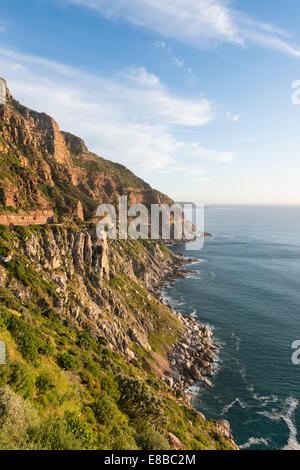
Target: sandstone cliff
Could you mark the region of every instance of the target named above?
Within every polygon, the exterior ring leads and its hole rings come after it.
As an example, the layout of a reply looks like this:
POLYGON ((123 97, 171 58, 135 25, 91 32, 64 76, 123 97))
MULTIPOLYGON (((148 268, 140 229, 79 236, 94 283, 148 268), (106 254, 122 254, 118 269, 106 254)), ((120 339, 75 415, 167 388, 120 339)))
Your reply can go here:
MULTIPOLYGON (((141 202, 146 204, 157 203, 172 203, 168 197, 154 190, 146 183, 123 166, 104 159, 90 152, 81 139, 66 132, 61 132, 58 125, 53 118, 44 113, 38 113, 27 108, 15 100, 7 88, 6 105, 0 105, 0 208, 1 212, 15 212, 13 223, 25 224, 26 219, 32 221, 36 212, 41 224, 41 211, 47 211, 47 215, 43 220, 47 223, 47 217, 57 216, 66 219, 74 217, 77 213, 78 200, 81 206, 79 214, 80 218, 91 219, 95 214, 96 207, 102 202, 109 202, 116 203, 120 195, 127 195, 130 204, 141 202)), ((0 222, 5 224, 7 219, 0 214, 0 222)))

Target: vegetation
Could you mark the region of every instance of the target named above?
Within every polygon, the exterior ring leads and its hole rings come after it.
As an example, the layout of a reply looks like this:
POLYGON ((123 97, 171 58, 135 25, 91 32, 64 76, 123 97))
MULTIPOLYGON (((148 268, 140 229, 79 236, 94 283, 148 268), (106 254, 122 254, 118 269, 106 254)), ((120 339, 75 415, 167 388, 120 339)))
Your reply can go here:
POLYGON ((115 181, 120 185, 131 188, 135 188, 150 189, 150 186, 124 166, 120 164, 112 162, 94 154, 89 155, 94 158, 90 160, 84 160, 80 158, 73 158, 73 163, 77 166, 86 169, 90 171, 96 171, 107 174, 115 181))
MULTIPOLYGON (((120 352, 110 350, 107 338, 94 334, 93 329, 83 329, 73 317, 58 310, 56 304, 58 299, 57 286, 52 279, 52 269, 45 267, 45 260, 39 258, 36 266, 33 258, 28 258, 24 247, 31 243, 32 237, 45 237, 51 234, 66 236, 66 230, 71 235, 71 228, 54 227, 50 228, 40 227, 14 228, 0 227, 0 245, 6 248, 11 255, 10 260, 0 260, 0 339, 6 342, 7 350, 7 363, 0 366, 0 449, 121 449, 143 449, 147 450, 168 449, 169 445, 166 436, 168 432, 175 434, 188 449, 226 449, 232 447, 229 441, 219 435, 213 422, 204 421, 200 414, 186 406, 182 397, 157 378, 154 368, 154 360, 150 352, 136 345, 134 360, 129 361, 120 352)), ((128 313, 137 315, 140 320, 154 325, 150 338, 152 351, 164 356, 166 345, 175 342, 180 332, 180 326, 167 309, 146 291, 142 282, 129 276, 126 270, 132 259, 136 259, 136 269, 146 263, 146 258, 156 248, 149 242, 118 241, 110 249, 114 266, 123 269, 116 269, 109 281, 102 279, 100 288, 109 295, 118 298, 119 306, 125 305, 128 313)), ((78 289, 75 273, 68 285, 69 309, 75 308, 78 289)), ((106 320, 117 318, 125 324, 127 319, 102 307, 106 320)), ((89 273, 91 281, 90 288, 94 296, 99 295, 98 290, 93 291, 94 273, 89 273)), ((169 256, 167 250, 161 250, 164 256, 169 256)), ((69 264, 66 257, 64 263, 69 264)))

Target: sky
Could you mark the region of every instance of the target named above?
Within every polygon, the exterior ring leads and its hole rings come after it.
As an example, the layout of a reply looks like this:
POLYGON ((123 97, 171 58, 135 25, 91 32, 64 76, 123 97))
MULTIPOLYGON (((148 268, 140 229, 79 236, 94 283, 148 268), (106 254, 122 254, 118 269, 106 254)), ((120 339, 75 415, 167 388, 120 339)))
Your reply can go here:
POLYGON ((0 21, 0 75, 7 80, 8 86, 15 98, 30 108, 46 112, 56 119, 61 128, 83 138, 90 150, 106 158, 123 164, 156 188, 178 201, 191 201, 207 204, 300 204, 300 103, 300 81, 300 32, 299 28, 300 0, 89 0, 1 0, 0 21))

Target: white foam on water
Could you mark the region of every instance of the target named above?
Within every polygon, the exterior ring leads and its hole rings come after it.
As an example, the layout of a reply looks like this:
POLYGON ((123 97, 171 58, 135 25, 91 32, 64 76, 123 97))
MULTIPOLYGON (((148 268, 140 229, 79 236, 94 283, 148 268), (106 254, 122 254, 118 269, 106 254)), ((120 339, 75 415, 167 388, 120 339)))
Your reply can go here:
POLYGON ((236 404, 237 404, 243 409, 248 408, 249 406, 249 405, 243 402, 237 397, 236 399, 229 404, 223 407, 222 412, 221 410, 221 415, 227 414, 230 409, 236 404))
POLYGON ((286 424, 290 432, 287 445, 282 448, 282 450, 300 450, 300 444, 297 440, 297 428, 295 422, 295 411, 298 405, 298 400, 293 397, 288 397, 285 401, 284 405, 281 411, 273 410, 270 412, 257 412, 264 416, 273 421, 277 422, 283 420, 286 424))
POLYGON ((195 259, 195 260, 189 263, 184 265, 186 267, 191 266, 197 264, 204 263, 202 262, 207 262, 207 260, 206 259, 198 258, 200 259, 195 259))
POLYGON ((213 331, 215 330, 215 326, 207 322, 205 323, 206 322, 201 322, 202 326, 207 327, 209 330, 213 331))
POLYGON ((185 279, 201 279, 201 278, 198 274, 194 273, 188 273, 185 277, 185 279))
POLYGON ((268 440, 263 438, 257 438, 251 437, 245 444, 241 445, 239 445, 239 448, 245 450, 243 449, 248 449, 252 447, 254 445, 261 444, 261 443, 267 446, 269 445, 268 440))
POLYGON ((239 351, 240 350, 240 346, 241 340, 237 335, 234 335, 236 334, 232 332, 232 336, 236 341, 236 351, 239 351))
MULTIPOLYGON (((260 404, 259 406, 265 406, 271 403, 275 403, 279 401, 279 400, 278 396, 273 395, 269 396, 259 396, 258 394, 254 393, 253 394, 253 398, 261 403, 260 404)), ((254 389, 253 390, 254 392, 254 389)))

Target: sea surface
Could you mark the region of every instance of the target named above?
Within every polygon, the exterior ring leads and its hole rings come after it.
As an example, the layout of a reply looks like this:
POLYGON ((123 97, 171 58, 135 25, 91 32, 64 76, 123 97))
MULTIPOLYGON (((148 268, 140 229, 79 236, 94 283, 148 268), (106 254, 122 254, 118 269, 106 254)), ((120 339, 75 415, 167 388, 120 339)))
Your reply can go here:
POLYGON ((206 239, 203 249, 198 249, 198 244, 176 246, 171 250, 199 260, 186 268, 196 270, 186 278, 178 280, 174 286, 165 287, 164 294, 177 311, 196 317, 202 323, 210 326, 214 332, 214 341, 221 346, 212 389, 205 389, 200 386, 193 386, 193 402, 195 407, 201 411, 210 419, 227 419, 230 423, 235 440, 242 449, 300 449, 300 366, 292 363, 292 343, 300 338, 300 206, 257 207, 251 206, 213 206, 205 208, 205 230, 212 233, 214 237, 206 239))

